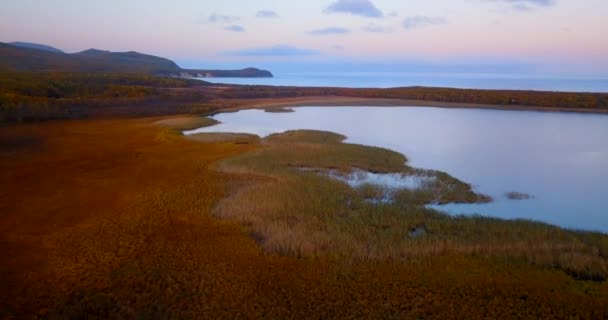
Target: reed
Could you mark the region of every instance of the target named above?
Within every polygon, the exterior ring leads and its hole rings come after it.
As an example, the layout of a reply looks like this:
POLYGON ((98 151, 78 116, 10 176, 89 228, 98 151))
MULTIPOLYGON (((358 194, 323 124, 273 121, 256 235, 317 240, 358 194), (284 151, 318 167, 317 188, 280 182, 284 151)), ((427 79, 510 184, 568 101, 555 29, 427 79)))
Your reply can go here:
POLYGON ((336 259, 358 261, 408 261, 440 255, 459 255, 488 257, 504 260, 522 261, 546 268, 558 268, 577 278, 592 280, 604 280, 608 275, 608 239, 606 235, 570 231, 546 224, 527 220, 504 220, 479 216, 453 216, 425 207, 429 204, 462 203, 474 203, 492 201, 489 197, 475 193, 469 185, 443 172, 419 169, 407 165, 405 156, 386 149, 342 143, 344 137, 335 133, 303 130, 272 135, 262 140, 262 149, 226 160, 219 165, 220 170, 227 172, 254 175, 268 178, 233 191, 233 195, 219 202, 215 212, 218 216, 236 220, 247 226, 265 251, 302 257, 317 257, 328 256, 336 259), (382 193, 381 186, 367 185, 354 189, 345 183, 318 173, 329 170, 347 173, 355 168, 375 172, 397 172, 434 178, 417 189, 402 189, 397 191, 392 202, 376 201, 382 193), (421 230, 422 236, 411 237, 410 230, 421 230))

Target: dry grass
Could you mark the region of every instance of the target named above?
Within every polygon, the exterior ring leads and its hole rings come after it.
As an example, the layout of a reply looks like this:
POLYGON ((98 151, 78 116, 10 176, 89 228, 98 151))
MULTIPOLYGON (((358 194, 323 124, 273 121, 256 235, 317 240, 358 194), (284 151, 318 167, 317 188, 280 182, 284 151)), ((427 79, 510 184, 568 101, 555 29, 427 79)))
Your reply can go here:
POLYGON ((194 116, 176 116, 178 117, 173 117, 159 120, 153 123, 155 124, 170 129, 179 131, 192 130, 204 127, 215 125, 219 123, 217 120, 210 118, 206 117, 194 116))
POLYGON ((510 221, 481 217, 454 217, 426 208, 425 205, 459 202, 468 203, 490 201, 487 197, 473 193, 470 186, 444 173, 407 167, 404 156, 385 149, 341 143, 344 137, 333 133, 302 130, 273 135, 263 140, 265 149, 224 161, 220 167, 224 172, 256 174, 273 178, 245 188, 220 203, 216 211, 219 216, 236 220, 248 226, 265 251, 295 256, 318 257, 327 256, 342 260, 365 261, 407 261, 441 255, 453 255, 480 256, 526 262, 548 268, 557 268, 578 278, 603 281, 608 275, 608 248, 606 235, 586 236, 541 223, 523 220, 510 221), (404 189, 397 192, 392 203, 369 202, 382 193, 377 186, 366 185, 354 190, 345 183, 299 168, 320 168, 347 172, 355 168, 378 172, 400 172, 434 178, 431 182, 417 189, 404 189), (417 226, 424 226, 428 233, 423 237, 411 239, 407 232, 417 226))
POLYGON ((223 143, 246 144, 255 144, 259 143, 259 137, 255 135, 250 134, 238 133, 200 133, 197 134, 186 136, 187 139, 200 142, 213 143, 223 143))
MULTIPOLYGON (((480 258, 448 255, 408 264, 383 262, 344 264, 321 259, 298 259, 288 256, 264 255, 251 239, 247 229, 229 221, 218 220, 211 215, 212 208, 227 195, 226 190, 273 180, 249 175, 228 175, 211 169, 217 161, 253 151, 257 146, 195 142, 152 125, 158 119, 77 121, 5 127, 0 128, 0 244, 3 259, 0 263, 0 319, 57 318, 192 318, 228 319, 247 318, 294 319, 311 318, 424 319, 468 318, 607 318, 608 285, 576 281, 560 272, 535 268, 523 263, 507 263, 480 258)), ((581 240, 593 243, 606 240, 602 235, 580 234, 581 240)), ((297 219, 286 218, 291 211, 280 198, 276 205, 284 210, 285 223, 295 223, 297 219)), ((304 190, 314 196, 318 191, 304 190)))

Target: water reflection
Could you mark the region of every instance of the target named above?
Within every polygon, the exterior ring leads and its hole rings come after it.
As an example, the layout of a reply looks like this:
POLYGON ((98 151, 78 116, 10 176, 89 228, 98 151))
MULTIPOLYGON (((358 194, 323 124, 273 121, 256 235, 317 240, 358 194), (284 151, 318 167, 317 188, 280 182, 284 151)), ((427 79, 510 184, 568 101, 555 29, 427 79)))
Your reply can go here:
POLYGON ((333 178, 344 182, 354 188, 357 188, 367 184, 371 185, 380 186, 390 189, 417 189, 434 180, 433 177, 414 175, 410 175, 402 173, 374 173, 358 169, 354 169, 350 174, 345 175, 336 171, 329 171, 328 175, 333 178))

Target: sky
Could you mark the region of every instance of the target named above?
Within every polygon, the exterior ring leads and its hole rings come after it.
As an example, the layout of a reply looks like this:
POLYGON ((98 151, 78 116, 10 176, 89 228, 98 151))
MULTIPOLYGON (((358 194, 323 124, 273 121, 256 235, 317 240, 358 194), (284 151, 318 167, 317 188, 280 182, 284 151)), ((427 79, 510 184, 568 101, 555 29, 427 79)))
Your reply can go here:
POLYGON ((315 0, 297 1, 275 0, 103 0, 0 0, 0 42, 22 41, 44 43, 71 53, 93 48, 115 51, 136 51, 168 57, 184 67, 244 67, 249 66, 302 69, 312 66, 327 68, 346 66, 405 68, 417 65, 441 67, 467 66, 474 67, 492 66, 504 70, 525 70, 539 72, 608 75, 608 0, 315 0))

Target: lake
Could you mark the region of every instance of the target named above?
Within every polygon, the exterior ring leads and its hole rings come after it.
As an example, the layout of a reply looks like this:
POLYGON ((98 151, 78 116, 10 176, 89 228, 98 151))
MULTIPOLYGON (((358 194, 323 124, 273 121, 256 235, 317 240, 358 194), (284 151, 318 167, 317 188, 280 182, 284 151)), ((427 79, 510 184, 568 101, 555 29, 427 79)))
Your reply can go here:
POLYGON ((332 131, 348 136, 347 142, 388 148, 405 154, 413 166, 444 171, 474 186, 476 191, 490 195, 496 200, 492 203, 476 205, 448 205, 437 208, 450 213, 479 214, 507 219, 524 218, 546 222, 568 228, 608 232, 608 115, 566 113, 418 107, 299 107, 292 113, 270 113, 259 110, 247 110, 213 116, 222 124, 187 132, 186 134, 201 132, 239 132, 256 134, 262 136, 293 129, 308 129, 332 131), (517 200, 508 199, 507 192, 516 192, 531 195, 531 199, 517 200))
POLYGON ((300 72, 298 73, 275 73, 275 78, 201 78, 201 80, 219 83, 250 85, 297 86, 315 87, 313 86, 330 87, 381 88, 415 86, 487 89, 559 91, 584 92, 608 92, 608 77, 563 76, 489 73, 401 72, 300 72))

